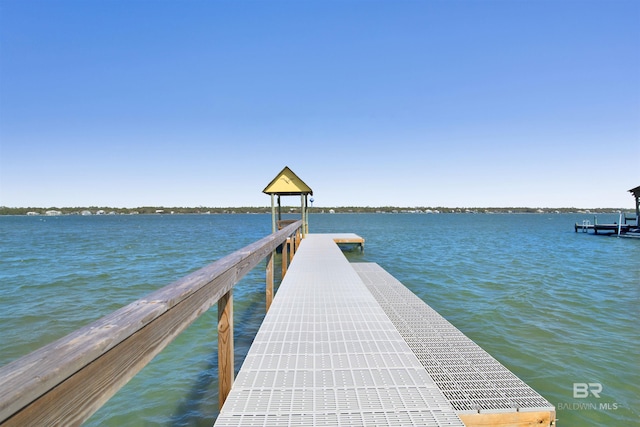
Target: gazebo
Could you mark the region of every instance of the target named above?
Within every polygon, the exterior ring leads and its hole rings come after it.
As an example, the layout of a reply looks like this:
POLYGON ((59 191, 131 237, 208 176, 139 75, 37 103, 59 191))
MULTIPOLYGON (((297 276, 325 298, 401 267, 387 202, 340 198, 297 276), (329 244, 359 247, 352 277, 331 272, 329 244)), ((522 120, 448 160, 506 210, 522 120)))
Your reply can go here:
POLYGON ((308 195, 313 195, 313 190, 293 172, 289 167, 285 166, 283 170, 264 188, 263 193, 271 195, 272 219, 272 233, 293 221, 282 220, 281 196, 295 196, 300 195, 301 201, 301 212, 303 224, 302 231, 303 236, 308 233, 307 200, 308 195), (277 195, 277 221, 276 218, 276 212, 275 201, 277 195))

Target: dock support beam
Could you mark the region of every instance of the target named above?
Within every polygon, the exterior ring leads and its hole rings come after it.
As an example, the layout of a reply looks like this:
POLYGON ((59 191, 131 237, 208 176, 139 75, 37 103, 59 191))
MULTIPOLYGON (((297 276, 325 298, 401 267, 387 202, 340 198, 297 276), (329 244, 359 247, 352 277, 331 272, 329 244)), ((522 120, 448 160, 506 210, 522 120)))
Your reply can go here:
POLYGON ((218 300, 218 359, 219 393, 219 404, 221 409, 231 389, 234 378, 234 352, 233 329, 233 290, 231 290, 218 300))
POLYGON ((539 411, 534 412, 519 412, 497 413, 482 413, 458 414, 459 418, 462 420, 466 427, 482 427, 486 426, 499 427, 518 427, 541 426, 551 426, 555 425, 555 411, 539 411))

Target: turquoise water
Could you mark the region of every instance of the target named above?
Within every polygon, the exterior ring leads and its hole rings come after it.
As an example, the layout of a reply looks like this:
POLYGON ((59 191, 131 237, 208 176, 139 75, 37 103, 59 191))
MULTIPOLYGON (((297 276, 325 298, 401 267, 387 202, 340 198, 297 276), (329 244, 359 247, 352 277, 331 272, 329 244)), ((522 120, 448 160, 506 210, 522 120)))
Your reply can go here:
MULTIPOLYGON (((564 214, 437 214, 310 214, 310 232, 354 232, 366 238, 365 254, 355 251, 345 253, 353 261, 377 262, 557 407, 560 426, 637 426, 640 415, 640 334, 640 240, 574 233, 573 224, 592 217, 564 214), (602 392, 581 399, 583 383, 601 384, 602 392)), ((269 215, 235 215, 0 217, 0 366, 5 364, 270 233, 271 222, 269 215)), ((87 422, 91 426, 211 426, 217 414, 217 376, 216 309, 203 315, 87 422)), ((258 267, 242 280, 234 292, 236 329, 236 365, 238 369, 264 314, 264 271, 258 267)), ((599 215, 599 223, 618 220, 599 215)))

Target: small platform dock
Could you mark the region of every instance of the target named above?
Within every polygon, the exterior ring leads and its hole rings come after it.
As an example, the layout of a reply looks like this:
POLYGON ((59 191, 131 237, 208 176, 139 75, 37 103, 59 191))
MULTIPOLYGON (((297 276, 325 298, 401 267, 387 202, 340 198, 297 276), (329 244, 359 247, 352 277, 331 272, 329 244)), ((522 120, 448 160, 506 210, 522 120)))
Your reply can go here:
POLYGON ((595 234, 603 233, 614 234, 624 234, 630 232, 632 229, 632 225, 624 223, 620 224, 616 223, 608 224, 597 224, 597 222, 592 223, 585 219, 582 223, 575 223, 574 228, 575 232, 581 231, 583 232, 587 232, 591 231, 595 234))
POLYGON ((575 223, 574 228, 575 232, 581 231, 584 233, 591 232, 595 234, 614 235, 618 237, 635 238, 640 238, 640 186, 627 190, 635 197, 635 216, 630 216, 623 212, 619 211, 619 218, 618 222, 605 224, 598 224, 597 217, 594 217, 593 223, 589 220, 585 219, 580 223, 575 223))
POLYGON ((334 233, 332 234, 327 234, 327 236, 331 237, 334 242, 340 247, 345 247, 354 246, 359 247, 361 251, 364 251, 364 247, 365 239, 361 237, 354 233, 334 233))
POLYGON ((373 263, 349 263, 336 243, 336 235, 309 234, 303 239, 223 406, 215 426, 538 426, 554 425, 556 408, 448 322, 378 265, 373 263))
POLYGON ((598 224, 597 219, 595 217, 593 223, 589 220, 583 220, 582 223, 575 223, 574 228, 576 233, 580 231, 584 233, 589 233, 605 235, 628 238, 640 238, 640 228, 637 217, 628 217, 622 214, 620 216, 619 223, 612 223, 598 224))

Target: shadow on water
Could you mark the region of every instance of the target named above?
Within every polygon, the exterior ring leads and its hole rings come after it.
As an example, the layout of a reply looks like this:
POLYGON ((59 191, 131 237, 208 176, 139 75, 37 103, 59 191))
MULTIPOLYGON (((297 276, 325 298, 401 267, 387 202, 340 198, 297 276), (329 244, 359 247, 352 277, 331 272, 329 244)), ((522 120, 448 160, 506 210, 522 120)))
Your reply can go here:
POLYGON ((217 417, 219 410, 217 407, 218 397, 217 385, 218 381, 217 376, 218 356, 216 347, 208 357, 205 369, 201 370, 190 391, 184 398, 177 407, 173 415, 169 421, 168 425, 177 427, 180 426, 211 426, 217 417), (212 410, 211 406, 216 406, 213 415, 213 419, 210 418, 212 410))
MULTIPOLYGON (((199 373, 190 391, 180 402, 167 425, 175 427, 190 426, 212 426, 219 414, 218 371, 218 357, 217 334, 216 339, 211 346, 211 352, 208 356, 206 365, 199 373)), ((236 377, 259 329, 265 316, 265 293, 263 279, 249 278, 246 283, 238 284, 246 289, 243 296, 234 298, 234 343, 235 375, 236 377)))

